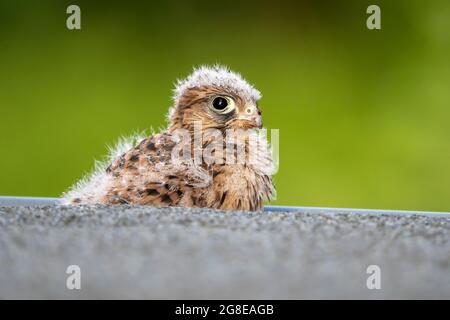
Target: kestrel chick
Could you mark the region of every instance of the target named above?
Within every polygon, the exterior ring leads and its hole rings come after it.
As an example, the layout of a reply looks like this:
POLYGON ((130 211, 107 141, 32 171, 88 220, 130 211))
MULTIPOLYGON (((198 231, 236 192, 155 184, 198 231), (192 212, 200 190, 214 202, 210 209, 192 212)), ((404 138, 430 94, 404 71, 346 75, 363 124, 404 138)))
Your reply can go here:
POLYGON ((80 182, 63 196, 66 204, 131 204, 164 206, 207 207, 228 210, 260 210, 264 202, 272 199, 275 191, 272 179, 274 168, 266 137, 261 134, 262 123, 261 112, 257 103, 261 97, 260 92, 244 80, 240 75, 220 66, 198 68, 186 79, 178 82, 174 91, 174 104, 168 115, 169 127, 164 131, 142 140, 134 146, 129 142, 123 143, 111 153, 110 158, 105 164, 97 167, 93 174, 80 182))

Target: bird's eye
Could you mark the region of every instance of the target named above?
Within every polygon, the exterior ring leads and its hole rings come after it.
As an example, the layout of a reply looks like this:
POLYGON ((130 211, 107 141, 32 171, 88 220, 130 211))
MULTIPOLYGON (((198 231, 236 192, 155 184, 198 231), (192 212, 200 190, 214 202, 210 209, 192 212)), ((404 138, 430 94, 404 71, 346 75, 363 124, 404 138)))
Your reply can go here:
POLYGON ((216 97, 213 101, 213 105, 215 109, 220 110, 222 110, 226 108, 228 104, 227 100, 225 98, 221 97, 216 97))
POLYGON ((228 113, 234 110, 235 109, 235 105, 233 100, 229 97, 217 96, 212 100, 211 105, 214 110, 215 111, 219 113, 224 114, 228 113))

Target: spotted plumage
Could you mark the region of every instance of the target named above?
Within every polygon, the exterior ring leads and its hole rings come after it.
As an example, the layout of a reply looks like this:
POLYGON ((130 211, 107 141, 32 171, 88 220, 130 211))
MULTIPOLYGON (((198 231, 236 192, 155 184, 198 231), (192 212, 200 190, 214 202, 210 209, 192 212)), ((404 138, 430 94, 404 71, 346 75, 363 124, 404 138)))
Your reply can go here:
POLYGON ((216 66, 198 68, 186 79, 178 82, 174 91, 174 105, 169 111, 168 118, 169 126, 165 131, 146 138, 133 139, 120 143, 118 148, 113 149, 106 164, 100 162, 93 174, 81 181, 64 195, 65 202, 72 204, 133 204, 163 206, 207 207, 228 210, 260 210, 264 202, 272 199, 275 190, 272 179, 274 169, 267 141, 258 130, 262 127, 261 112, 257 103, 261 96, 259 92, 239 75, 223 67, 216 66))

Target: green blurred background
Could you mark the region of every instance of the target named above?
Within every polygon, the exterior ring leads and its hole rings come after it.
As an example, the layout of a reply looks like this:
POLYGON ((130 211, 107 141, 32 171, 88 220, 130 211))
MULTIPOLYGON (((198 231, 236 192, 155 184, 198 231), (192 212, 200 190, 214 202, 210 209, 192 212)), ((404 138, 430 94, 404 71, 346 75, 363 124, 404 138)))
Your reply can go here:
POLYGON ((106 144, 111 144, 120 136, 148 128, 163 128, 175 79, 186 76, 195 65, 222 63, 241 73, 264 93, 261 102, 266 127, 280 129, 280 166, 276 178, 278 197, 274 203, 290 205, 406 209, 450 211, 450 1, 349 1, 173 1, 148 2, 140 1, 47 1, 1 0, 0 5, 0 176, 0 195, 57 196, 93 167, 93 161, 106 153, 106 144), (79 4, 82 14, 82 30, 72 32, 66 28, 66 9, 69 4, 79 4), (381 8, 382 30, 367 30, 366 25, 366 7, 377 3, 381 8))

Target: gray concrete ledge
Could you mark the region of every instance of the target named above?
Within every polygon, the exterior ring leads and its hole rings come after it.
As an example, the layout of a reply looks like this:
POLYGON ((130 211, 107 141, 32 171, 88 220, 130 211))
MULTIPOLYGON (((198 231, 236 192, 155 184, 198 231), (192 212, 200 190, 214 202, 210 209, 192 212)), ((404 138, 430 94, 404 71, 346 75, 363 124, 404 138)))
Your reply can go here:
POLYGON ((101 298, 248 299, 355 298, 363 299, 400 298, 450 298, 450 217, 444 217, 389 214, 364 214, 307 212, 226 212, 207 209, 166 208, 160 209, 147 206, 67 206, 53 205, 41 207, 13 206, 0 208, 0 298, 55 298, 80 299, 101 298), (80 291, 66 289, 66 267, 74 264, 80 266, 82 274, 82 287, 80 291), (381 269, 381 290, 369 290, 366 285, 368 275, 365 271, 369 265, 378 265, 381 269))
MULTIPOLYGON (((272 212, 294 212, 323 213, 334 214, 339 213, 362 214, 383 214, 406 215, 446 216, 450 217, 450 212, 413 211, 401 210, 392 210, 370 209, 337 208, 311 207, 289 206, 265 206, 263 211, 272 212)), ((60 204, 60 198, 38 197, 22 197, 0 196, 0 206, 43 206, 60 204)))

